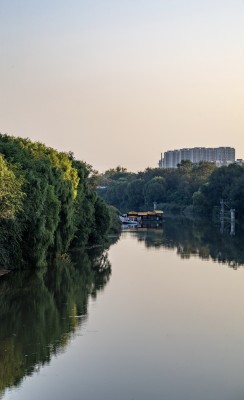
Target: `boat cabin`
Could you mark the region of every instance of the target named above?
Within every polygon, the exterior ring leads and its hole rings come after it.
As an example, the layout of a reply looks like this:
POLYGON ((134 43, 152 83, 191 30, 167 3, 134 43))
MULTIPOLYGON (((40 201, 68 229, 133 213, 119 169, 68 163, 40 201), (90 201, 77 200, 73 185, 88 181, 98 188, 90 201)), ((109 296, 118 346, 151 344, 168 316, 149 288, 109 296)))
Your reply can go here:
POLYGON ((154 211, 140 212, 136 212, 132 211, 127 213, 127 217, 130 219, 144 222, 148 221, 149 222, 156 221, 154 222, 162 221, 163 217, 163 211, 159 210, 152 210, 154 211))

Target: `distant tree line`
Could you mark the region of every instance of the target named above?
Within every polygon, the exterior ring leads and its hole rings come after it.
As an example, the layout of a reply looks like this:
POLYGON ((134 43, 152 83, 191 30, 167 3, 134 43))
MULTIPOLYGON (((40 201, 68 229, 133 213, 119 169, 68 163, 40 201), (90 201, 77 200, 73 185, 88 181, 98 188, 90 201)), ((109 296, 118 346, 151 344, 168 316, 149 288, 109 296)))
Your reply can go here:
POLYGON ((41 143, 34 143, 28 139, 17 138, 0 134, 0 266, 6 268, 24 266, 39 267, 46 264, 51 255, 66 253, 71 245, 86 246, 99 242, 108 230, 114 210, 109 208, 95 191, 91 166, 75 159, 72 153, 59 152, 41 143))
POLYGON ((175 212, 189 209, 193 212, 203 215, 211 215, 215 207, 220 205, 220 200, 222 199, 235 209, 239 217, 244 216, 244 167, 240 165, 234 164, 218 168, 212 163, 204 161, 194 165, 191 161, 185 160, 175 169, 147 168, 145 171, 136 173, 128 172, 125 168, 119 167, 107 171, 99 176, 98 183, 98 192, 108 204, 112 204, 123 212, 131 210, 140 211, 153 208, 153 202, 157 203, 158 208, 162 208, 167 211, 175 212))

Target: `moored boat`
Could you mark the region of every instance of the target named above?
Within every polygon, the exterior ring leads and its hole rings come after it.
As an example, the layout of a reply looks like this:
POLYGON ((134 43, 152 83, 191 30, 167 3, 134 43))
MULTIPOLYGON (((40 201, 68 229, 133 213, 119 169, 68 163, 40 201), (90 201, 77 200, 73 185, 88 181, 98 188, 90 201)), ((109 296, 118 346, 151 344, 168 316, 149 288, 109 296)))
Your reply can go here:
POLYGON ((141 212, 137 212, 131 211, 119 217, 122 224, 126 224, 135 225, 148 222, 153 223, 161 223, 163 219, 163 211, 159 210, 152 210, 154 211, 141 212))
POLYGON ((120 221, 122 224, 131 225, 136 225, 138 224, 138 220, 135 218, 128 217, 128 215, 126 214, 121 215, 123 216, 119 216, 120 220, 120 221))

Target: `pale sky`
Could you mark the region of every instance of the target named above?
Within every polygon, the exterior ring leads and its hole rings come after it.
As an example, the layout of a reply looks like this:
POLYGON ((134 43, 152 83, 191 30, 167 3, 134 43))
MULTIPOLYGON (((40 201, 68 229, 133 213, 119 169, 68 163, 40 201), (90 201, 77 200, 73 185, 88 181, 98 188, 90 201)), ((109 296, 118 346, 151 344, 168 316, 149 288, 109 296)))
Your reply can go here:
POLYGON ((0 0, 0 132, 40 141, 59 150, 73 151, 77 159, 83 159, 101 172, 109 168, 121 165, 135 171, 156 166, 162 152, 176 148, 200 146, 234 146, 237 158, 244 158, 244 0, 112 0, 0 0))

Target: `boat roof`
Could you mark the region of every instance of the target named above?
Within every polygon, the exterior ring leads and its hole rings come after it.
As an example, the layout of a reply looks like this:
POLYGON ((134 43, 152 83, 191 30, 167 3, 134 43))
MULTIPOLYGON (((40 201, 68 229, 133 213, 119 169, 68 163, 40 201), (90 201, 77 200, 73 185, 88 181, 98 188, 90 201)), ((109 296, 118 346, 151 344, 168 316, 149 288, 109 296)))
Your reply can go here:
POLYGON ((159 215, 163 214, 163 211, 161 210, 152 210, 154 211, 139 212, 131 211, 126 214, 128 215, 132 215, 130 216, 135 215, 141 216, 150 215, 156 215, 160 214, 159 215))

